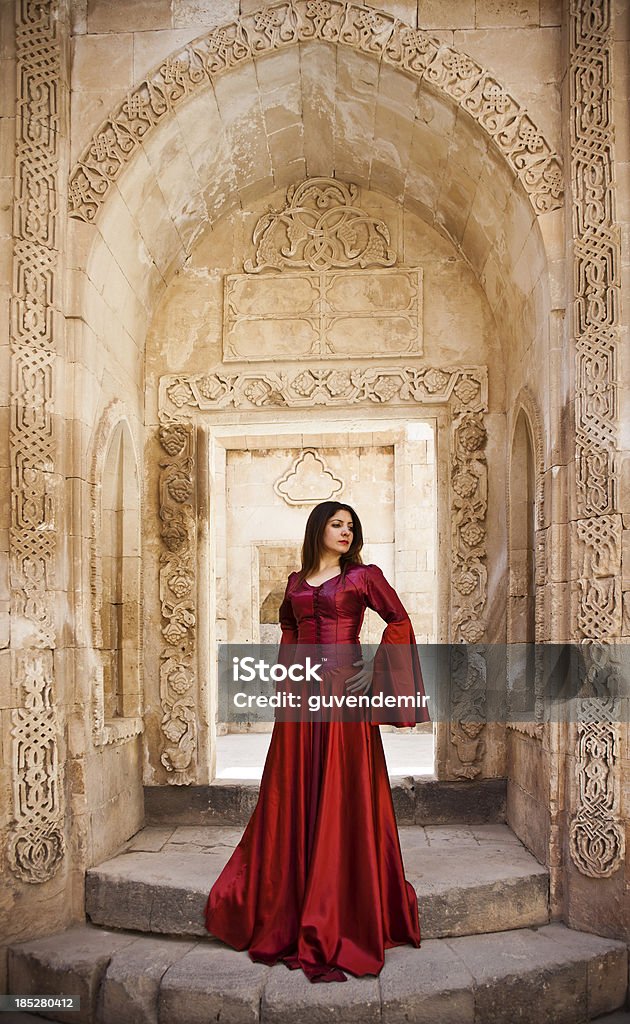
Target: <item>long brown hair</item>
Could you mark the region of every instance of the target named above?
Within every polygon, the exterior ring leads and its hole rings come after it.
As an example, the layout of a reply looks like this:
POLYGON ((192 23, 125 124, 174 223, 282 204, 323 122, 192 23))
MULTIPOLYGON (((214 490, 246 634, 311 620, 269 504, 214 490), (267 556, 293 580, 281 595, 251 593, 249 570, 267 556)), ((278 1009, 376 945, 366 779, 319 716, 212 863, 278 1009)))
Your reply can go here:
POLYGON ((302 565, 297 577, 300 582, 318 570, 323 549, 323 535, 328 520, 332 518, 337 511, 344 510, 352 516, 353 526, 352 540, 348 551, 340 555, 340 566, 342 575, 349 565, 362 564, 362 559, 360 553, 363 546, 363 535, 361 523, 354 509, 346 504, 330 500, 320 503, 313 508, 307 520, 301 555, 302 565))

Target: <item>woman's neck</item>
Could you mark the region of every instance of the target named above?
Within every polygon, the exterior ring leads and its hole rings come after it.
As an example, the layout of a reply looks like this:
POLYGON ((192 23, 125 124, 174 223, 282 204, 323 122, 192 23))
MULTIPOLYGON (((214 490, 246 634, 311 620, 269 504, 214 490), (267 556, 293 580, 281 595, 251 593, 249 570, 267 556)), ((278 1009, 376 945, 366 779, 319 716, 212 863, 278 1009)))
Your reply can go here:
POLYGON ((318 574, 333 568, 339 568, 340 564, 340 557, 337 555, 332 555, 327 557, 325 556, 320 557, 320 561, 319 565, 318 574))

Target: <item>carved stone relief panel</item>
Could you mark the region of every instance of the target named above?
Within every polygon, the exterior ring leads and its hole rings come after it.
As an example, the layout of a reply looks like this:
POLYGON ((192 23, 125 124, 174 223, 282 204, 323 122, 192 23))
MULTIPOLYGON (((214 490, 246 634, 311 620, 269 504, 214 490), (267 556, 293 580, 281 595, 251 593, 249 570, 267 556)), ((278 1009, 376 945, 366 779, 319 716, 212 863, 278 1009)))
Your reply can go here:
POLYGON ((299 360, 306 357, 325 358, 371 357, 371 353, 378 352, 380 357, 422 354, 422 273, 420 269, 397 268, 396 270, 333 271, 271 274, 253 278, 248 275, 226 275, 224 292, 223 361, 299 360))
POLYGON ((396 253, 390 246, 390 232, 383 221, 371 216, 361 208, 358 202, 359 191, 356 185, 325 177, 313 177, 288 188, 284 209, 263 214, 254 229, 253 240, 256 250, 254 260, 247 260, 243 266, 246 273, 253 274, 272 269, 309 269, 314 272, 333 269, 365 268, 375 266, 392 267, 396 262, 396 253))
POLYGON ((63 766, 59 754, 61 729, 54 682, 53 653, 57 643, 55 596, 60 583, 56 575, 61 480, 59 475, 60 439, 55 408, 55 370, 58 346, 60 279, 60 202, 65 189, 60 179, 68 91, 62 69, 66 27, 63 9, 55 0, 44 0, 36 4, 15 4, 17 80, 13 285, 11 328, 11 394, 10 441, 11 487, 10 559, 12 670, 16 703, 12 716, 13 829, 9 839, 7 863, 24 883, 47 882, 58 870, 65 855, 63 766))
POLYGON ((195 432, 190 423, 164 422, 159 431, 160 444, 165 454, 160 463, 160 499, 159 510, 162 551, 160 558, 159 586, 162 620, 162 645, 160 671, 161 728, 163 741, 161 759, 170 784, 189 784, 196 779, 198 729, 195 655, 197 615, 196 598, 196 539, 195 432))
POLYGON ((256 247, 254 259, 244 261, 245 275, 226 275, 224 289, 223 362, 286 359, 368 357, 374 351, 385 357, 422 354, 422 271, 417 268, 393 268, 398 256, 390 246, 390 233, 385 223, 362 210, 357 185, 323 177, 314 177, 288 188, 284 208, 264 214, 254 229, 253 240, 256 247))
MULTIPOLYGON (((615 219, 615 185, 613 104, 612 100, 613 4, 608 0, 572 0, 569 24, 570 41, 571 161, 574 255, 574 323, 575 339, 576 519, 573 540, 573 619, 575 640, 611 640, 621 635, 621 522, 617 467, 618 427, 617 394, 617 355, 620 319, 620 235, 615 219)), ((585 699, 578 708, 575 807, 570 829, 571 858, 581 872, 592 877, 606 877, 623 864, 625 832, 619 817, 620 781, 619 723, 622 711, 607 681, 615 675, 605 648, 587 644, 586 655, 598 671, 602 693, 610 693, 608 700, 598 700, 596 711, 585 699)))

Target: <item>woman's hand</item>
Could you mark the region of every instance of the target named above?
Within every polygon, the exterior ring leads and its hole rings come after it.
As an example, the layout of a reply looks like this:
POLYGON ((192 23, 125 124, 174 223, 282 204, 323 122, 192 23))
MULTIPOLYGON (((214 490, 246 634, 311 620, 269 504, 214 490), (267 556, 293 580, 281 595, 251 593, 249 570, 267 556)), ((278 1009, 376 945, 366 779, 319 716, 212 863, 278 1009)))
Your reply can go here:
POLYGON ((349 693, 366 693, 371 687, 374 668, 373 661, 365 661, 365 659, 361 659, 353 663, 354 666, 361 665, 362 667, 358 673, 348 678, 345 685, 349 693))

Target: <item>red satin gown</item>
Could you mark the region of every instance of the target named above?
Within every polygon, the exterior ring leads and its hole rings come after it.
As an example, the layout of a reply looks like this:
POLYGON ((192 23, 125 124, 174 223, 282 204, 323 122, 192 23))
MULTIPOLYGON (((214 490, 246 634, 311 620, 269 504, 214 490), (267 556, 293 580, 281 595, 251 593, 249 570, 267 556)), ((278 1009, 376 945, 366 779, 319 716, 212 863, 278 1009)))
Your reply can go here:
MULTIPOLYGON (((240 842, 210 892, 206 907, 206 929, 237 950, 248 949, 251 960, 271 964, 281 961, 291 968, 301 968, 312 982, 346 981, 345 971, 355 976, 378 975, 384 963, 384 949, 402 944, 421 945, 416 892, 405 878, 389 780, 380 732, 372 721, 275 722, 263 773, 258 802, 240 842)), ((403 644, 409 664, 403 680, 399 663, 397 688, 424 692, 412 625, 402 603, 377 565, 358 565, 316 587, 297 581, 297 572, 290 575, 280 613, 282 644, 357 644, 366 606, 376 610, 387 623, 380 645, 403 644)), ((391 724, 407 725, 430 720, 424 707, 391 724)), ((345 678, 359 670, 349 667, 345 678)))

